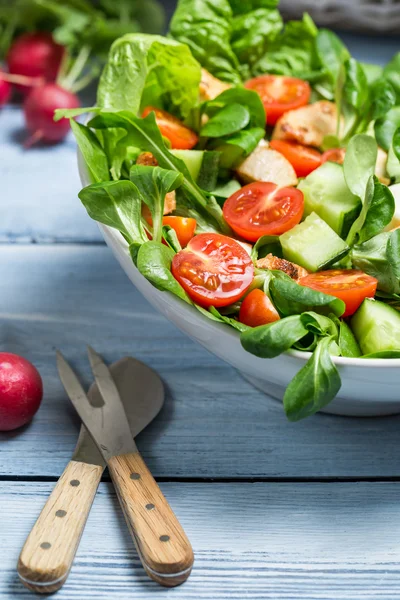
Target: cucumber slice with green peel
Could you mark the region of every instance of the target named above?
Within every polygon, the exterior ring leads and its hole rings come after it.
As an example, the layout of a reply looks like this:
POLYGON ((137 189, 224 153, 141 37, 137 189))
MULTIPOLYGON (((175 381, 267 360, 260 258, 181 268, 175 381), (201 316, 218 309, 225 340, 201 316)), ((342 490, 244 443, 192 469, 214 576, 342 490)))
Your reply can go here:
POLYGON ((339 260, 349 252, 349 247, 344 240, 343 241, 331 227, 315 213, 311 213, 304 221, 297 225, 287 232, 281 235, 279 239, 282 247, 284 258, 297 264, 305 268, 309 271, 314 272, 326 268, 339 260))
POLYGON ((194 181, 197 181, 200 171, 202 165, 203 159, 205 152, 201 150, 171 150, 172 154, 184 162, 188 170, 194 181))
POLYGON ((297 187, 303 192, 304 198, 304 217, 314 212, 319 216, 342 238, 346 238, 351 226, 360 213, 362 205, 360 199, 351 193, 346 183, 342 166, 336 163, 330 162, 326 162, 307 176, 297 187))
POLYGON ((210 192, 214 190, 217 184, 218 176, 219 174, 220 152, 214 151, 204 151, 203 154, 203 159, 201 164, 200 171, 197 178, 197 185, 202 189, 210 192))
POLYGON ((360 307, 351 319, 351 328, 364 355, 383 351, 400 350, 400 313, 392 307, 382 302, 368 298, 363 301, 360 307))

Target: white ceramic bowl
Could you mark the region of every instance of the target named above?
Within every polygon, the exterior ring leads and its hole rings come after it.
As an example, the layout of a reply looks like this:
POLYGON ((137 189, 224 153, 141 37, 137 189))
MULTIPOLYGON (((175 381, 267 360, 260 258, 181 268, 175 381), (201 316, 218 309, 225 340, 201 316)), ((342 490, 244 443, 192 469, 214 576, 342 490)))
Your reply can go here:
MULTIPOLYGON (((212 353, 238 369, 249 382, 267 394, 282 400, 286 386, 309 357, 310 353, 292 350, 274 359, 260 359, 245 351, 241 346, 238 332, 226 325, 213 322, 183 301, 169 293, 159 291, 142 276, 131 260, 126 242, 119 232, 106 226, 99 225, 105 240, 127 275, 135 286, 151 304, 188 336, 199 343, 212 353)), ((342 386, 338 396, 325 408, 324 412, 341 415, 354 416, 376 416, 400 413, 400 359, 355 359, 335 357, 334 361, 340 371, 342 386)), ((82 184, 87 186, 90 182, 81 154, 78 161, 82 184)))

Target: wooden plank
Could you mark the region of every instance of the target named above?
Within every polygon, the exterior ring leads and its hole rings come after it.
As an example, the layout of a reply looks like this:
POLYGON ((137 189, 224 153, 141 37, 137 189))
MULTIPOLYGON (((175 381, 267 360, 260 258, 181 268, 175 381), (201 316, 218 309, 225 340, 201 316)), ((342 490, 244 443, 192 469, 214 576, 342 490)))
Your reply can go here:
MULTIPOLYGON (((102 237, 96 226, 87 216, 77 197, 78 192, 81 186, 77 172, 75 143, 71 134, 63 144, 47 146, 39 146, 26 150, 21 146, 25 136, 22 110, 14 106, 0 110, 0 172, 2 180, 2 189, 6 190, 5 201, 0 203, 0 242, 46 242, 63 241, 102 242, 102 237)), ((372 37, 341 33, 351 52, 360 60, 382 64, 386 63, 398 49, 398 42, 396 38, 372 37)), ((93 99, 89 96, 82 105, 93 106, 93 99)))
MULTIPOLYGON (((61 600, 128 599, 149 600, 156 596, 186 600, 312 600, 395 600, 400 598, 400 531, 399 484, 390 483, 272 484, 217 484, 166 483, 161 486, 191 540, 195 554, 195 564, 191 577, 183 586, 170 590, 160 588, 144 575, 110 484, 101 484, 68 581, 56 597, 61 600)), ((51 489, 48 483, 3 482, 0 486, 0 508, 2 519, 0 538, 3 551, 0 563, 0 597, 4 600, 17 600, 31 596, 16 578, 15 567, 21 547, 51 489)))
POLYGON ((139 448, 156 476, 171 477, 238 478, 261 477, 390 477, 400 475, 399 459, 393 449, 397 448, 400 417, 369 419, 354 419, 319 415, 295 424, 287 423, 281 404, 257 391, 234 370, 190 340, 153 310, 135 290, 106 247, 80 246, 32 246, 10 245, 1 247, 0 286, 0 347, 26 356, 35 363, 43 375, 45 386, 45 399, 42 407, 32 424, 23 430, 1 435, 0 474, 22 476, 55 476, 60 474, 72 454, 78 431, 78 420, 63 391, 56 372, 54 350, 59 347, 79 371, 86 386, 91 382, 84 344, 90 343, 110 362, 126 355, 133 354, 159 371, 166 384, 166 404, 158 418, 138 439, 139 448))

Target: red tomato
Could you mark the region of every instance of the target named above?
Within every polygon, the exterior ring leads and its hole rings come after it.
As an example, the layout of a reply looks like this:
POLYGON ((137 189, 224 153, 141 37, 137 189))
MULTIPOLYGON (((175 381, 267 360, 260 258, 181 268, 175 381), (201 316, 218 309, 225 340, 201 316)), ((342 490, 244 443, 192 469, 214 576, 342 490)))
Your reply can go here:
POLYGON ((281 153, 292 165, 298 177, 304 177, 320 166, 322 155, 315 149, 293 141, 275 140, 271 140, 270 147, 281 153))
POLYGON ((235 232, 246 240, 254 242, 264 235, 279 235, 287 231, 299 223, 302 217, 304 208, 304 198, 301 191, 293 187, 279 188, 276 184, 268 182, 254 182, 243 187, 228 198, 224 204, 223 209, 224 218, 235 232))
POLYGON ((172 262, 172 274, 195 302, 204 307, 211 306, 225 306, 235 302, 247 291, 253 279, 254 270, 251 258, 246 251, 233 239, 223 235, 212 233, 203 233, 192 238, 186 248, 175 255, 172 262))
POLYGON ((142 116, 144 118, 153 111, 155 114, 156 122, 161 132, 161 134, 169 140, 173 149, 191 149, 198 143, 198 137, 195 132, 194 132, 183 124, 180 120, 163 110, 149 106, 144 109, 142 116))
POLYGON ((346 149, 344 148, 333 148, 326 151, 322 154, 322 163, 324 163, 328 161, 333 162, 335 162, 339 164, 343 164, 346 151, 346 149))
POLYGON ((308 83, 300 79, 283 76, 273 75, 264 75, 251 79, 244 84, 246 88, 256 91, 259 95, 263 103, 267 116, 267 124, 274 125, 281 116, 287 111, 299 108, 307 104, 309 101, 311 89, 308 83))
MULTIPOLYGON (((197 225, 195 218, 186 218, 184 217, 167 215, 163 217, 162 224, 164 225, 168 225, 175 230, 179 241, 182 247, 185 247, 193 236, 197 225)), ((142 205, 142 215, 149 225, 153 225, 151 213, 147 205, 142 205)), ((150 234, 149 237, 151 239, 150 234)))
POLYGON ((239 321, 251 327, 255 327, 271 323, 280 319, 279 315, 277 311, 268 296, 261 289, 254 289, 246 296, 241 305, 239 315, 239 321))
POLYGON ((344 317, 350 316, 358 309, 362 302, 366 297, 373 298, 375 294, 377 286, 377 279, 360 271, 354 270, 341 270, 335 269, 314 273, 300 279, 299 283, 304 286, 309 287, 313 289, 339 298, 345 302, 346 306, 344 317))
POLYGON ((188 218, 177 216, 164 216, 163 219, 163 225, 168 225, 175 230, 179 241, 182 247, 186 247, 190 240, 193 238, 197 224, 196 220, 193 218, 188 218))

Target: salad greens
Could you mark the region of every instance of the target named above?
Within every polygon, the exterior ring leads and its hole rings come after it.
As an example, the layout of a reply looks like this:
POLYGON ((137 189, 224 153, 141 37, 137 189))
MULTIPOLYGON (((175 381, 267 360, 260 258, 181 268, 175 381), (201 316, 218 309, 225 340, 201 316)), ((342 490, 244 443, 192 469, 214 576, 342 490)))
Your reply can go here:
POLYGON ((383 69, 357 62, 334 32, 317 28, 309 16, 283 25, 275 0, 179 0, 168 37, 130 33, 114 42, 100 80, 95 108, 57 111, 57 118, 78 116, 86 110, 92 114, 86 125, 70 120, 91 181, 78 195, 92 218, 121 232, 128 244, 131 258, 142 275, 158 289, 173 294, 214 322, 237 330, 243 349, 261 358, 271 359, 291 349, 312 353, 286 389, 284 407, 289 420, 296 421, 315 413, 332 400, 340 389, 340 375, 332 357, 400 357, 400 256, 400 232, 393 223, 400 222, 395 191, 386 185, 400 180, 400 53, 383 69), (297 110, 283 109, 276 124, 270 120, 269 107, 261 95, 243 85, 249 77, 272 74, 273 86, 285 85, 286 76, 307 80, 311 93, 297 110), (326 128, 325 137, 309 149, 316 163, 304 174, 296 160, 268 140, 304 142, 297 135, 303 128, 312 133, 315 123, 326 128), (263 228, 263 217, 276 221, 296 197, 300 203, 299 212, 285 228, 263 228), (263 303, 260 314, 265 320, 253 322, 245 310, 256 297, 263 303), (260 208, 246 217, 253 193, 262 199, 260 208), (327 148, 341 148, 338 160, 320 154, 327 148), (240 227, 230 211, 232 202, 241 218, 240 227), (250 272, 245 287, 236 289, 250 272), (249 228, 259 222, 256 236, 249 228), (312 116, 303 121, 306 107, 312 116), (187 236, 188 223, 192 223, 193 231, 187 236), (290 115, 299 119, 285 122, 290 115))

